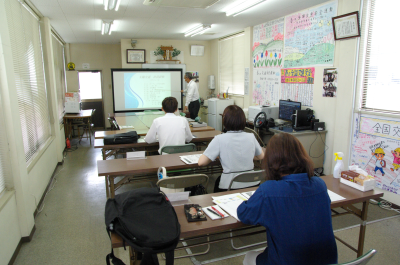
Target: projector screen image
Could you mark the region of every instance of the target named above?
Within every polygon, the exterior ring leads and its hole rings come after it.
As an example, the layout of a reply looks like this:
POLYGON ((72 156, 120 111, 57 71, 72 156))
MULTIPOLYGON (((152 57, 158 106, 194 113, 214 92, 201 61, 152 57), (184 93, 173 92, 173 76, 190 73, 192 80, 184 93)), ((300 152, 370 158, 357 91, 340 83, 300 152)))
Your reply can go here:
POLYGON ((123 112, 138 111, 156 109, 161 109, 163 99, 167 97, 175 97, 178 102, 178 108, 181 109, 182 105, 182 99, 181 90, 183 89, 182 84, 182 69, 111 69, 112 73, 113 91, 113 96, 114 112, 123 112))

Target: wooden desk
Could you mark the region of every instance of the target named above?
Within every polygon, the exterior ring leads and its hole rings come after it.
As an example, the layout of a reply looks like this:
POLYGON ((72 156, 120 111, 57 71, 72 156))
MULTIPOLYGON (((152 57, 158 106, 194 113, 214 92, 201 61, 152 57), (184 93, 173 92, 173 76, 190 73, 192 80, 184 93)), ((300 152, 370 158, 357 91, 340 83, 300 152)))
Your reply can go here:
MULTIPOLYGON (((124 133, 130 131, 136 131, 138 135, 143 136, 147 135, 148 129, 136 130, 136 128, 130 129, 126 128, 126 129, 117 130, 103 131, 96 131, 95 134, 95 139, 103 139, 105 136, 120 133, 124 133)), ((207 131, 212 131, 216 130, 212 127, 208 126, 204 127, 194 127, 196 128, 190 127, 191 133, 207 131)))
MULTIPOLYGON (((152 143, 147 143, 143 141, 143 138, 140 138, 141 141, 137 143, 123 144, 108 145, 104 145, 104 139, 95 139, 94 144, 94 148, 102 148, 103 160, 105 160, 111 155, 107 155, 108 150, 113 150, 127 148, 141 148, 144 150, 149 150, 149 148, 152 150, 158 150, 159 148, 159 144, 158 142, 152 143), (151 148, 154 147, 156 148, 151 148)), ((196 137, 192 139, 191 143, 199 144, 205 142, 209 142, 217 135, 221 134, 221 132, 216 130, 211 131, 197 132, 196 132, 192 135, 196 137)))
MULTIPOLYGON (((104 160, 98 160, 97 162, 98 176, 104 176, 105 178, 106 190, 107 198, 114 198, 116 190, 123 185, 130 179, 138 180, 149 179, 153 179, 157 178, 156 174, 159 167, 162 166, 168 170, 191 169, 196 169, 196 173, 206 173, 203 171, 214 173, 222 172, 219 160, 212 162, 207 167, 199 167, 198 164, 187 164, 180 160, 179 156, 188 155, 190 153, 178 153, 176 154, 149 156, 145 159, 133 160, 122 159, 104 160), (114 181, 117 176, 126 176, 116 183, 114 181)), ((204 151, 190 152, 192 154, 200 154, 204 151)))
MULTIPOLYGON (((87 118, 88 120, 88 125, 90 129, 90 121, 89 121, 92 115, 92 109, 87 109, 89 110, 82 110, 78 113, 65 113, 63 119, 64 123, 65 137, 71 139, 71 136, 70 136, 72 129, 72 121, 75 119, 80 119, 87 118)), ((90 139, 91 141, 91 136, 90 139)))
MULTIPOLYGON (((376 199, 382 197, 384 193, 377 193, 374 191, 362 192, 341 183, 331 175, 320 177, 325 181, 327 188, 345 198, 345 200, 337 201, 331 203, 331 208, 333 213, 332 217, 335 217, 347 214, 353 214, 361 219, 359 236, 357 249, 335 236, 337 240, 343 243, 357 253, 357 258, 363 254, 368 208, 370 199, 376 199), (348 212, 339 214, 333 208, 342 208, 348 212), (362 207, 360 210, 352 205, 358 203, 362 203, 362 207)), ((244 224, 231 217, 213 221, 207 216, 208 221, 202 222, 188 222, 184 213, 183 206, 176 206, 175 208, 181 228, 181 240, 186 242, 192 239, 204 238, 208 235, 212 236, 218 233, 228 233, 224 238, 210 241, 205 243, 214 243, 230 239, 229 234, 230 230, 246 230, 246 228, 251 227, 244 224)), ((211 197, 216 194, 208 194, 206 195, 194 196, 190 197, 191 203, 198 204, 203 207, 213 205, 211 197)), ((112 248, 123 247, 122 238, 112 232, 112 248)), ((242 192, 257 189, 255 187, 251 188, 218 193, 218 196, 231 193, 242 192)), ((176 249, 182 249, 198 245, 193 244, 178 248, 176 249)), ((256 232, 248 232, 243 235, 250 235, 256 232)), ((265 231, 260 232, 265 233, 265 231)))

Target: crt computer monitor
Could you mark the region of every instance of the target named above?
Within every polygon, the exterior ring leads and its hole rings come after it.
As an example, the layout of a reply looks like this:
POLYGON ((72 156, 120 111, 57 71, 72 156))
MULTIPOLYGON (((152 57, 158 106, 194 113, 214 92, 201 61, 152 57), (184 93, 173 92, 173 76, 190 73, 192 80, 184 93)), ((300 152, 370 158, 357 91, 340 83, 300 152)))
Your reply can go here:
POLYGON ((280 100, 279 103, 279 119, 290 121, 292 120, 292 116, 295 110, 301 110, 301 102, 290 101, 286 100, 280 100))

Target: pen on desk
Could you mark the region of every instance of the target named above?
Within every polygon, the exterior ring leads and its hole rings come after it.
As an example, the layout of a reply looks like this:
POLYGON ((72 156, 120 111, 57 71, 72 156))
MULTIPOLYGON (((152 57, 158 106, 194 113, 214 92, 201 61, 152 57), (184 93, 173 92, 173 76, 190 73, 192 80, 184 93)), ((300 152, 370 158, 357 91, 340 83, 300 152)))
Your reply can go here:
POLYGON ((219 214, 212 210, 208 208, 207 209, 207 210, 215 215, 219 216, 218 217, 222 218, 219 214))
POLYGON ((215 211, 222 217, 224 217, 224 215, 215 208, 212 206, 210 207, 215 211))

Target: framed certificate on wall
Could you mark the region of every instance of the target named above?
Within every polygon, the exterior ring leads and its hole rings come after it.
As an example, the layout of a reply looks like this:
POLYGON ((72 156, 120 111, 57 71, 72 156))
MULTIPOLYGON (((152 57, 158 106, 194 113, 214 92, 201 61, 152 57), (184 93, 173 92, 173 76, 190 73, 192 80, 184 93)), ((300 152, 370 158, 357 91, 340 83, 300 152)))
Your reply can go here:
POLYGON ((145 63, 145 49, 127 49, 127 63, 145 63))
POLYGON ((357 10, 356 12, 354 12, 335 17, 332 18, 332 20, 334 35, 335 40, 340 40, 357 37, 360 37, 359 19, 359 15, 357 10))
POLYGON ((204 54, 204 45, 191 45, 191 56, 203 56, 204 54))

